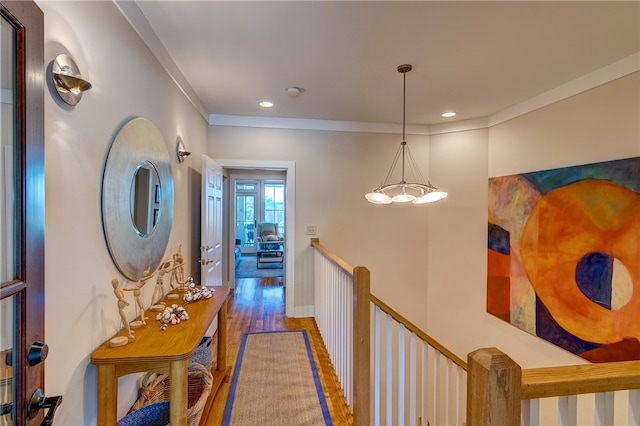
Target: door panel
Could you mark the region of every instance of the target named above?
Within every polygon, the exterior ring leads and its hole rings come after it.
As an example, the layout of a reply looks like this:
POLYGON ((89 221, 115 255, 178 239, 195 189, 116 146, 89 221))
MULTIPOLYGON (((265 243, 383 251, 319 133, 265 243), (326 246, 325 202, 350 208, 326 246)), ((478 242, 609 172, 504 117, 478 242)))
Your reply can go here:
POLYGON ((209 157, 203 155, 202 172, 202 201, 201 224, 201 285, 214 286, 222 285, 222 270, 223 236, 222 228, 223 214, 223 178, 222 167, 209 157))
POLYGON ((1 6, 2 22, 1 38, 2 54, 0 82, 2 115, 0 130, 2 138, 2 149, 0 153, 0 189, 3 208, 0 213, 2 272, 0 286, 2 324, 0 328, 3 357, 0 368, 6 379, 10 374, 13 390, 11 410, 5 405, 2 412, 11 411, 1 417, 4 424, 33 425, 42 423, 43 410, 33 410, 31 415, 27 415, 27 406, 31 396, 39 389, 44 389, 44 365, 41 361, 46 357, 46 347, 35 355, 32 362, 27 362, 27 348, 37 347, 37 342, 44 342, 44 85, 44 47, 43 14, 33 1, 3 2, 1 6))

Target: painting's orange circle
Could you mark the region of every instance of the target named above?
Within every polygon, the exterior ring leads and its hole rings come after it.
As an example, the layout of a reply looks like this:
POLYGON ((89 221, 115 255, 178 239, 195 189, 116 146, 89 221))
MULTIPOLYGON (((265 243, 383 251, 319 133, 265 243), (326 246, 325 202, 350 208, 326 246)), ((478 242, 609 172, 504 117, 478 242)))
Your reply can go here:
POLYGON ((640 195, 611 181, 599 180, 583 180, 554 190, 540 198, 529 216, 522 233, 520 250, 526 273, 537 295, 553 317, 565 330, 584 340, 597 343, 613 343, 629 337, 640 338, 640 237, 640 195), (590 300, 578 287, 575 275, 577 265, 585 255, 593 252, 605 252, 623 264, 629 272, 633 285, 633 292, 627 304, 617 310, 609 310, 590 300))

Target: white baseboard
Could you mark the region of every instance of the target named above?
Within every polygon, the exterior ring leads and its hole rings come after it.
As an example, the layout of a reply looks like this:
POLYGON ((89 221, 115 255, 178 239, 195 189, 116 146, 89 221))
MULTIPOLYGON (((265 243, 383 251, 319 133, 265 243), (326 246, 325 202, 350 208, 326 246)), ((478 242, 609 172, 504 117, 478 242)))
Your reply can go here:
POLYGON ((308 305, 306 306, 296 306, 294 309, 293 315, 289 315, 287 316, 298 318, 313 317, 314 315, 314 306, 312 305, 308 305))

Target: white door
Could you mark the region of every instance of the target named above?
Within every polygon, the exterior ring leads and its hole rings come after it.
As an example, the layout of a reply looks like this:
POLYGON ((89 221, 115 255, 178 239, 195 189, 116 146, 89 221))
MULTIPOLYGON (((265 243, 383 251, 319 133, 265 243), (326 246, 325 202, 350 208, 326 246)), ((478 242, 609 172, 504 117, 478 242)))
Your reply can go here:
POLYGON ((223 220, 223 178, 222 167, 204 154, 202 160, 202 186, 201 209, 201 273, 202 285, 211 286, 222 286, 222 280, 223 220))

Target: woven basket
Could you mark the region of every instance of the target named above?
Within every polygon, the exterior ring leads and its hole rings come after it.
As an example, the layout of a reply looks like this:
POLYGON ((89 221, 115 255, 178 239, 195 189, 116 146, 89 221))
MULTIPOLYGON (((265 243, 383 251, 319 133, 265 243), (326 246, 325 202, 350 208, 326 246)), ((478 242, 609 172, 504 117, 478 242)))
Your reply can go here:
MULTIPOLYGON (((190 363, 188 372, 187 421, 187 426, 198 426, 201 417, 212 387, 213 378, 208 368, 197 363, 190 363)), ((166 375, 159 375, 154 379, 150 381, 151 376, 155 373, 146 373, 141 382, 140 395, 138 399, 131 409, 132 412, 150 404, 170 400, 170 376, 166 375)))

